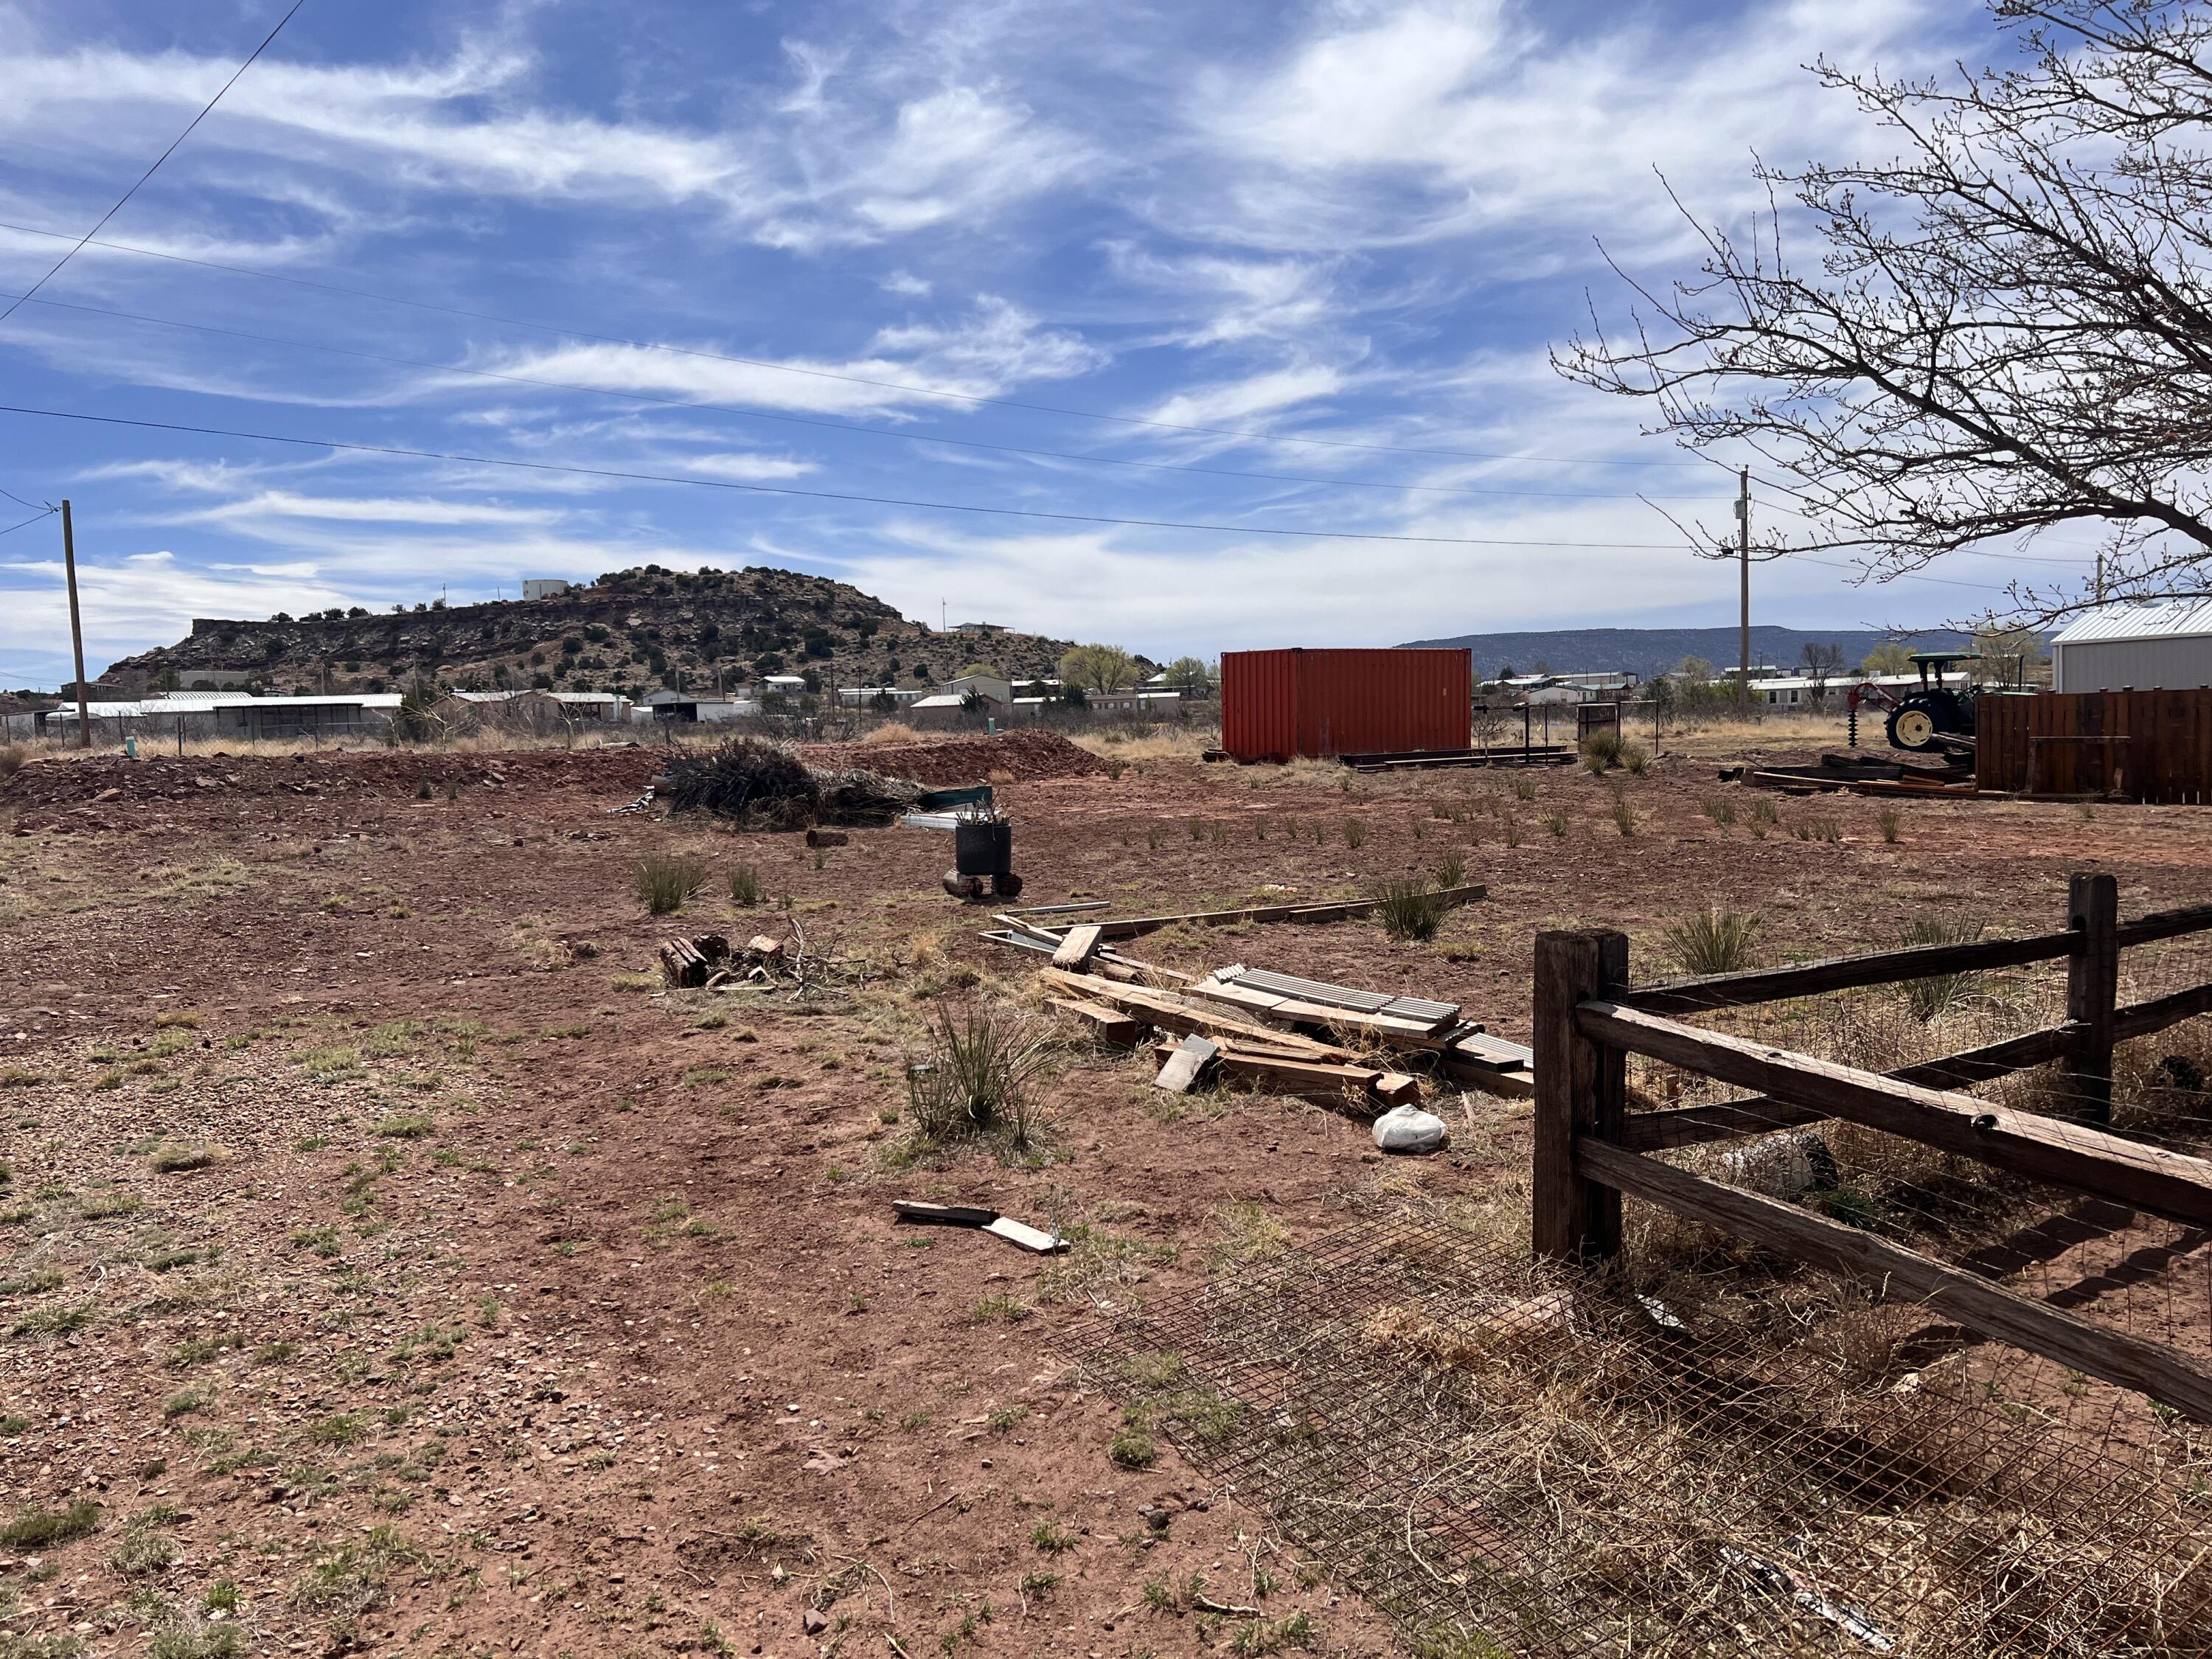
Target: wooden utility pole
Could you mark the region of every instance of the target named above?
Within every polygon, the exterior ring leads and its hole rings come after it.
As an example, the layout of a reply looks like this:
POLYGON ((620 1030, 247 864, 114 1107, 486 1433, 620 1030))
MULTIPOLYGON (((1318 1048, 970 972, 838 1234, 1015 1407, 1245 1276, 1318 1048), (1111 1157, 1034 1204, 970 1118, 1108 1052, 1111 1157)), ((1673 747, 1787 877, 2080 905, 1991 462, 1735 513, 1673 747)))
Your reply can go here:
POLYGON ((1740 578, 1740 665, 1739 699, 1747 704, 1750 667, 1750 546, 1751 536, 1748 466, 1740 469, 1739 495, 1735 507, 1739 532, 1740 578))
POLYGON ((78 718, 79 748, 89 748, 91 740, 80 611, 74 556, 71 501, 65 498, 61 504, 65 574, 71 630, 78 718))

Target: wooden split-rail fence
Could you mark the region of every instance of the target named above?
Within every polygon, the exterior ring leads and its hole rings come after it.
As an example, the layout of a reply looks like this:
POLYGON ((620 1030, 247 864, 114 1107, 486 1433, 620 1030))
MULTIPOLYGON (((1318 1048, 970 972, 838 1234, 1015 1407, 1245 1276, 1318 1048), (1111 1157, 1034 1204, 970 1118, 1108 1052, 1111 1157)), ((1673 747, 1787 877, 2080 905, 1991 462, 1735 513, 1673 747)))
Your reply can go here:
POLYGON ((2094 1322, 1794 1204, 1710 1180, 1650 1156, 1656 1152, 1839 1118, 2194 1228, 2212 1229, 2212 1161, 2110 1133, 2113 1046, 2212 1011, 2212 982, 2124 1006, 2117 1004, 2119 954, 2128 948, 2212 930, 2212 904, 2119 920, 2115 878, 2096 873, 2071 878, 2065 930, 2027 938, 1937 945, 1632 988, 1626 936, 1615 932, 1545 933, 1537 940, 1534 990, 1534 1244, 1539 1255, 1599 1264, 1620 1252, 1623 1194, 1927 1307, 1976 1333, 2147 1395, 2203 1422, 2212 1422, 2212 1369, 2204 1357, 2094 1322), (1853 988, 2062 959, 2068 964, 2067 1018, 2063 1024, 1880 1075, 1685 1023, 1681 1016, 1853 988), (1628 1112, 1626 1059, 1638 1054, 1754 1092, 1724 1103, 1628 1112), (1954 1090, 2056 1061, 2075 1113, 2065 1119, 2011 1109, 1954 1090))

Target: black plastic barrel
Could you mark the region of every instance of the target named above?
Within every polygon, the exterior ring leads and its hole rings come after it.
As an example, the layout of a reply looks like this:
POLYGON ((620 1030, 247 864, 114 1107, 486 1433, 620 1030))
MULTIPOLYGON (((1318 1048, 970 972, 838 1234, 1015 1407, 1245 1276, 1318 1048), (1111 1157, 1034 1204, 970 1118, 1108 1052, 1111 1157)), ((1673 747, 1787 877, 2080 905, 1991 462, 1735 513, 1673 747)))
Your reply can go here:
POLYGON ((1012 824, 1004 821, 963 821, 956 823, 956 869, 959 874, 989 877, 1005 874, 1012 868, 1012 824))

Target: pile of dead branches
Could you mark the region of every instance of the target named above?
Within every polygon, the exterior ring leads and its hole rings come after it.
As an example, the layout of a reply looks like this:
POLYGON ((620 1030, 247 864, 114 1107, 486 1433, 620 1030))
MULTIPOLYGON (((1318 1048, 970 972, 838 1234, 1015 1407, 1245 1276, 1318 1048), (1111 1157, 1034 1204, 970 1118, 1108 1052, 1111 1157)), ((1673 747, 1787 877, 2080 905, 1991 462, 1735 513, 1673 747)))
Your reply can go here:
POLYGON ((858 769, 818 771, 807 766, 790 747, 753 737, 739 737, 704 753, 679 755, 669 762, 665 794, 675 813, 705 812, 755 830, 796 830, 817 823, 886 824, 922 795, 921 786, 858 769))

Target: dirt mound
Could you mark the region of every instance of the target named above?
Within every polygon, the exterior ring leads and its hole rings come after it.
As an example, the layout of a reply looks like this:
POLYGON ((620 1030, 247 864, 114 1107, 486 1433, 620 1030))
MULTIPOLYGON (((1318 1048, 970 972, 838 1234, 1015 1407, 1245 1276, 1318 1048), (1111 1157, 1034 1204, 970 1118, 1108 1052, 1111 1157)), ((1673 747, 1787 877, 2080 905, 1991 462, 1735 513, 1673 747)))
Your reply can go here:
POLYGON ((1018 781, 1036 781, 1105 774, 1109 769, 1098 757, 1057 733, 1031 729, 1013 731, 985 737, 961 737, 900 744, 808 745, 800 751, 809 763, 819 767, 860 767, 938 787, 984 782, 994 773, 1004 773, 1018 781))
POLYGON ((638 794, 663 761, 658 751, 643 748, 465 754, 410 750, 261 756, 222 753, 131 760, 117 756, 56 758, 33 763, 0 785, 0 803, 22 807, 197 799, 209 803, 275 797, 404 799, 416 795, 426 782, 437 792, 453 784, 471 790, 516 788, 537 791, 577 787, 612 794, 638 794))

